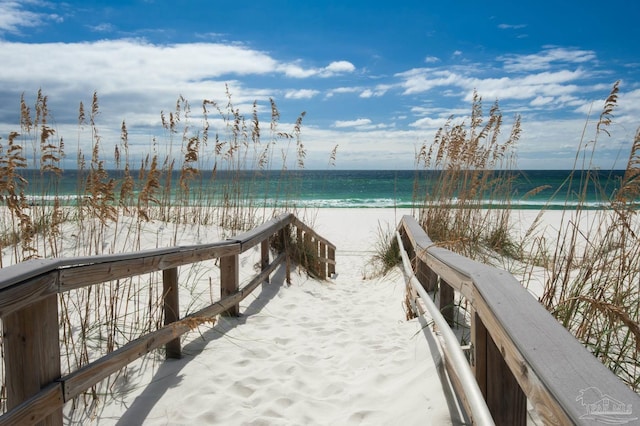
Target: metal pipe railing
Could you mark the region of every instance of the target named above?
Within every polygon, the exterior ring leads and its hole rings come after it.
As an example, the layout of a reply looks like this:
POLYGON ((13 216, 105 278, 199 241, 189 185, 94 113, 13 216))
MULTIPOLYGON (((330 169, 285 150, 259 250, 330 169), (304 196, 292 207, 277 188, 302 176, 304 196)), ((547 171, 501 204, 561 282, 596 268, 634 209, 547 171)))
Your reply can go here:
POLYGON ((404 275, 413 289, 415 289, 425 305, 429 314, 440 331, 443 341, 436 339, 440 342, 443 351, 457 375, 464 392, 464 396, 471 412, 467 413, 473 424, 482 425, 491 425, 495 424, 486 403, 457 338, 440 312, 413 272, 409 258, 404 248, 400 234, 396 231, 396 236, 402 258, 404 275))

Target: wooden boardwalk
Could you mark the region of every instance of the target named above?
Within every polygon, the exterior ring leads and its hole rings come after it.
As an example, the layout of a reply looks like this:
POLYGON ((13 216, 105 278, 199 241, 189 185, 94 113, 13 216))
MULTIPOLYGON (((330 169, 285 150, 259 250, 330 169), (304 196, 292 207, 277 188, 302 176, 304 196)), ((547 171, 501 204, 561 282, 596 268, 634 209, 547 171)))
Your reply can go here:
MULTIPOLYGON (((385 280, 362 280, 360 267, 340 270, 336 278, 321 283, 293 270, 290 287, 284 283, 284 271, 277 270, 270 284, 256 290, 254 294, 241 303, 239 318, 222 317, 212 330, 204 331, 204 341, 192 332, 194 340, 183 349, 183 358, 164 363, 153 376, 149 385, 127 396, 127 409, 123 415, 121 406, 110 405, 100 413, 102 424, 219 424, 371 424, 436 425, 461 424, 450 417, 457 407, 450 407, 439 376, 444 371, 438 354, 432 357, 433 341, 429 342, 422 331, 423 322, 417 319, 407 322, 403 311, 404 283, 401 272, 396 270, 385 280), (185 406, 202 408, 195 411, 180 409, 185 406)), ((356 251, 342 252, 338 249, 335 256, 338 266, 353 263, 354 257, 363 258, 364 252, 356 251)))
POLYGON ((211 244, 96 257, 32 261, 0 270, 0 314, 3 324, 9 412, 0 417, 0 424, 62 423, 64 404, 126 365, 135 369, 140 357, 164 346, 169 361, 162 363, 148 383, 122 395, 122 406, 108 405, 99 410, 103 420, 121 424, 142 423, 236 422, 247 413, 246 422, 293 424, 310 423, 351 423, 456 424, 462 421, 460 406, 471 423, 516 425, 529 423, 528 405, 545 424, 595 424, 604 420, 628 424, 637 423, 640 398, 604 367, 565 330, 508 273, 469 260, 434 245, 412 217, 404 216, 398 226, 398 239, 407 250, 404 275, 397 270, 383 280, 363 280, 364 263, 371 257, 371 238, 354 238, 350 233, 362 233, 359 217, 338 240, 343 244, 340 249, 292 215, 283 215, 232 239, 211 244), (162 270, 164 326, 129 343, 67 375, 60 377, 57 295, 71 290, 162 270), (220 300, 183 318, 177 300, 178 266, 219 258, 220 300), (452 321, 454 295, 464 297, 471 312, 468 365, 429 331, 431 320, 421 317, 405 322, 404 301, 406 293, 415 309, 422 313, 432 297, 426 291, 436 293, 439 306, 430 311, 443 334, 452 321), (292 268, 293 248, 314 253, 312 267, 321 279, 312 280, 292 268), (179 336, 190 331, 201 318, 211 318, 224 314, 203 338, 182 345, 179 336), (259 270, 240 279, 240 255, 245 255, 259 270), (214 407, 195 412, 180 408, 195 402, 195 407, 214 407), (336 270, 336 262, 350 266, 336 270), (270 247, 280 247, 272 257, 270 247), (602 399, 590 401, 598 392, 602 399))

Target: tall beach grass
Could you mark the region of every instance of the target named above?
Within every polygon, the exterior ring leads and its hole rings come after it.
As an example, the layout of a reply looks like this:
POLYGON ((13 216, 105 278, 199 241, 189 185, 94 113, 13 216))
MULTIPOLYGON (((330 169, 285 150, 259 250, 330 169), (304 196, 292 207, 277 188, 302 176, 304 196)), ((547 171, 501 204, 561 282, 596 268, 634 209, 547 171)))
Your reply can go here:
MULTIPOLYGON (((303 113, 293 121, 289 130, 282 129, 278 107, 272 99, 266 107, 254 102, 247 117, 233 102, 231 93, 227 90, 223 101, 204 100, 195 113, 187 99, 179 95, 173 110, 158 113, 158 136, 150 135, 146 155, 134 155, 126 120, 113 134, 120 134, 116 140, 104 137, 100 124, 99 94, 93 93, 89 106, 80 101, 77 118, 77 140, 70 144, 54 127, 46 95, 39 91, 32 106, 22 95, 19 128, 0 140, 0 268, 31 259, 63 256, 87 256, 125 252, 147 248, 150 240, 157 245, 179 245, 183 234, 194 235, 202 243, 215 242, 235 233, 253 228, 283 209, 305 216, 295 205, 301 187, 296 172, 305 168, 306 149, 302 137, 303 113), (70 173, 78 178, 75 191, 71 196, 60 187, 70 173), (73 170, 65 169, 62 164, 69 158, 76 158, 73 170), (264 108, 269 119, 266 125, 261 122, 259 116, 264 108), (270 178, 277 182, 264 182, 270 178)), ((161 278, 157 273, 66 292, 59 296, 61 347, 63 375, 74 370, 163 325, 161 278)), ((189 295, 185 315, 217 300, 218 268, 213 264, 184 266, 181 275, 181 291, 189 295)), ((101 386, 93 388, 74 402, 74 407, 82 407, 93 417, 105 394, 125 382, 129 371, 125 368, 101 386)), ((6 389, 3 381, 0 398, 4 412, 6 389)), ((335 149, 328 156, 335 162, 335 149)))
MULTIPOLYGON (((543 276, 543 289, 538 296, 541 303, 597 357, 635 391, 640 388, 640 223, 637 216, 640 191, 640 129, 635 135, 619 190, 613 194, 599 183, 594 159, 598 145, 608 136, 618 98, 619 82, 615 82, 595 123, 588 117, 569 179, 555 190, 555 197, 567 197, 561 222, 554 234, 539 229, 544 207, 530 228, 521 233, 514 231, 511 178, 515 165, 516 143, 520 133, 520 120, 517 116, 508 135, 500 140, 502 117, 496 102, 485 119, 482 114, 482 103, 478 94, 474 96, 469 120, 456 123, 451 119, 438 132, 432 143, 422 145, 416 154, 416 164, 421 167, 440 171, 438 183, 429 187, 416 178, 415 205, 422 225, 437 244, 483 262, 507 266, 527 287, 536 273, 543 276), (596 211, 587 208, 588 193, 594 187, 606 207, 596 211), (484 199, 505 200, 501 205, 486 207, 484 199), (594 134, 588 138, 590 128, 594 134)), ((540 187, 531 191, 535 192, 548 188, 540 187)))

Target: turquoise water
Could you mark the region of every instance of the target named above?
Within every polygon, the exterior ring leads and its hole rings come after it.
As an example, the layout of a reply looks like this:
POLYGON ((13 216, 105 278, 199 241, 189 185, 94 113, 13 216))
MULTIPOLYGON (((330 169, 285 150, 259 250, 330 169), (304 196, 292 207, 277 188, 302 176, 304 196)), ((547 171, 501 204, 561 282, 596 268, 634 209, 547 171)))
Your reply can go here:
MULTIPOLYGON (((247 171, 240 173, 217 172, 215 180, 211 179, 211 172, 203 172, 190 183, 191 199, 202 201, 204 193, 207 200, 220 200, 226 195, 233 195, 233 188, 241 188, 241 194, 250 194, 261 202, 277 203, 281 201, 269 198, 277 194, 280 199, 288 198, 295 201, 297 205, 322 208, 328 207, 353 208, 412 207, 415 195, 422 200, 436 191, 437 173, 433 171, 347 170, 298 170, 289 172, 277 171, 247 171)), ((554 209, 561 209, 575 204, 578 198, 568 188, 567 179, 571 172, 564 170, 530 170, 526 171, 510 172, 513 179, 511 198, 512 207, 528 209, 538 209, 544 206, 554 209), (549 186, 533 196, 524 197, 530 191, 541 186, 549 186)), ((67 170, 58 181, 50 176, 42 177, 38 171, 27 171, 21 174, 30 182, 24 191, 33 202, 47 202, 55 192, 70 203, 78 199, 79 188, 86 179, 86 175, 75 170, 67 170)), ((586 194, 587 207, 597 208, 607 204, 607 198, 614 195, 625 171, 598 171, 591 172, 598 184, 590 184, 586 194)), ((184 191, 178 188, 179 174, 174 172, 170 183, 165 179, 161 186, 171 185, 171 197, 184 197, 184 191)), ((109 175, 116 184, 116 194, 122 179, 122 171, 109 171, 109 175)), ((501 206, 505 200, 486 199, 481 202, 487 206, 501 206)), ((574 172, 574 187, 577 187, 583 172, 574 172)), ((142 182, 136 182, 135 191, 141 191, 142 182)))

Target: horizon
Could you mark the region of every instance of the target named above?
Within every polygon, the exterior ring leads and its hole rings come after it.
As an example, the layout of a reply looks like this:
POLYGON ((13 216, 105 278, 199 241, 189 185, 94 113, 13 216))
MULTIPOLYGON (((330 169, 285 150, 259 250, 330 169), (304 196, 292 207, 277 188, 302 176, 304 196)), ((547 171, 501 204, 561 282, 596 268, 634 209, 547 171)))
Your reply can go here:
MULTIPOLYGON (((619 98, 608 137, 601 136, 595 156, 595 166, 607 170, 624 170, 640 119, 640 30, 633 20, 640 11, 640 4, 617 0, 607 6, 616 13, 603 14, 601 3, 586 1, 577 6, 547 2, 526 3, 494 2, 480 10, 465 0, 452 13, 450 6, 410 0, 401 5, 330 1, 300 4, 280 1, 263 4, 233 4, 192 1, 175 4, 150 0, 105 2, 71 0, 61 3, 39 0, 18 1, 0 0, 0 92, 4 101, 0 106, 0 135, 3 143, 9 132, 20 130, 20 94, 31 107, 39 88, 48 98, 57 137, 63 137, 70 148, 78 137, 77 106, 82 101, 87 107, 95 90, 101 107, 96 124, 106 145, 119 143, 121 122, 126 120, 134 163, 152 149, 152 140, 166 141, 160 118, 161 111, 173 111, 180 95, 190 102, 194 128, 200 121, 202 99, 212 99, 225 106, 227 85, 234 104, 249 119, 256 100, 262 124, 269 122, 273 98, 281 115, 280 129, 288 132, 301 112, 307 112, 302 124, 302 139, 308 152, 305 168, 312 170, 334 169, 328 165, 331 148, 338 144, 335 170, 414 170, 415 149, 424 142, 429 143, 451 114, 455 123, 468 120, 474 89, 482 98, 485 115, 497 99, 503 116, 502 139, 507 137, 516 113, 522 117, 522 134, 517 148, 518 170, 572 170, 585 125, 587 129, 584 143, 590 141, 604 101, 616 80, 621 80, 619 98)), ((78 142, 83 152, 90 152, 91 140, 78 142)), ((75 159, 69 157, 62 166, 69 169, 75 159)))

